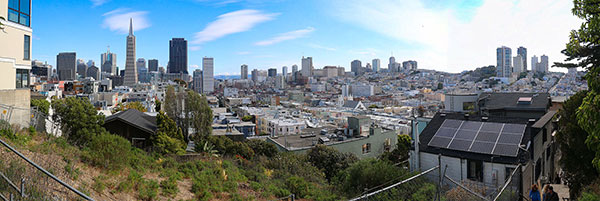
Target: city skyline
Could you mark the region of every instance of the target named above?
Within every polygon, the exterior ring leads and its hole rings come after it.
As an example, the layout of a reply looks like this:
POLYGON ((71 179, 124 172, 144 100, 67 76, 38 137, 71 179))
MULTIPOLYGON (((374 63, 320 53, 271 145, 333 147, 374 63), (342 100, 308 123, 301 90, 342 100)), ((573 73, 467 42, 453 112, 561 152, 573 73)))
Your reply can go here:
MULTIPOLYGON (((215 68, 215 75, 238 75, 240 64, 247 64, 249 68, 263 70, 285 66, 301 65, 301 56, 313 57, 314 68, 318 69, 328 65, 349 67, 351 61, 357 59, 366 64, 376 58, 386 61, 392 53, 398 62, 417 59, 420 68, 452 72, 460 72, 495 63, 495 54, 492 50, 503 45, 516 49, 520 46, 528 48, 528 55, 548 55, 551 63, 565 59, 561 52, 568 38, 563 37, 572 29, 578 28, 578 21, 569 12, 573 2, 549 1, 468 1, 446 2, 425 1, 411 2, 395 2, 382 1, 370 6, 365 2, 325 2, 316 0, 299 2, 281 1, 235 1, 231 3, 215 1, 189 1, 171 5, 162 2, 143 4, 139 2, 93 1, 81 1, 65 3, 40 2, 33 5, 38 20, 32 21, 32 27, 38 34, 34 35, 33 59, 55 64, 55 55, 61 52, 77 52, 78 59, 100 61, 99 54, 106 52, 106 45, 120 58, 125 58, 125 46, 122 40, 127 31, 129 18, 133 18, 138 42, 137 58, 158 59, 159 65, 166 68, 169 56, 169 40, 178 36, 189 41, 188 49, 189 59, 188 72, 201 68, 203 57, 208 56, 221 61, 215 68), (495 33, 500 25, 513 22, 514 18, 523 18, 514 27, 518 30, 506 30, 504 35, 495 33), (403 14, 383 16, 375 8, 390 7, 385 9, 414 10, 403 14), (54 23, 44 23, 53 12, 75 10, 54 23), (390 18, 408 19, 415 10, 423 12, 414 16, 417 22, 409 22, 390 18), (76 14, 83 11, 90 12, 72 23, 60 23, 64 20, 74 21, 76 14), (301 17, 297 7, 302 7, 311 11, 311 15, 301 17), (176 17, 166 11, 173 9, 181 10, 181 17, 176 17), (168 19, 183 21, 182 17, 186 17, 190 23, 171 23, 168 19), (347 13, 352 11, 366 19, 357 19, 347 13), (512 11, 512 15, 503 18, 502 11, 512 11), (373 20, 375 25, 371 26, 364 20, 373 20), (200 8, 203 12, 186 12, 200 8), (365 38, 363 40, 348 40, 355 37, 365 38), (523 33, 518 29, 527 29, 527 34, 523 33), (538 20, 544 17, 556 20, 538 20), (489 19, 490 15, 497 15, 494 19, 489 19), (76 34, 64 34, 75 30, 76 34), (504 18, 507 22, 496 22, 504 18), (451 47, 462 47, 458 51, 451 47), (65 30, 60 32, 48 30, 65 30), (405 27, 400 29, 390 27, 405 27)), ((124 69, 125 59, 117 60, 119 69, 124 69)), ((549 70, 557 71, 556 67, 549 70)))

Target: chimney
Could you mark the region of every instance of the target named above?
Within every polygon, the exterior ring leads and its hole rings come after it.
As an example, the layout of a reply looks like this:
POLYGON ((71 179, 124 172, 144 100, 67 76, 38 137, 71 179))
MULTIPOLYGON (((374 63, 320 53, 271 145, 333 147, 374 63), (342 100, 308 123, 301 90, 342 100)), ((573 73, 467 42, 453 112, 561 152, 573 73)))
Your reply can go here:
POLYGON ((488 117, 487 116, 483 116, 482 118, 481 116, 481 121, 483 122, 487 122, 488 121, 488 117))
POLYGON ((470 114, 466 113, 465 112, 464 117, 465 120, 469 120, 469 115, 470 114))
POLYGON ((440 116, 441 117, 446 117, 446 114, 445 113, 441 113, 440 116))

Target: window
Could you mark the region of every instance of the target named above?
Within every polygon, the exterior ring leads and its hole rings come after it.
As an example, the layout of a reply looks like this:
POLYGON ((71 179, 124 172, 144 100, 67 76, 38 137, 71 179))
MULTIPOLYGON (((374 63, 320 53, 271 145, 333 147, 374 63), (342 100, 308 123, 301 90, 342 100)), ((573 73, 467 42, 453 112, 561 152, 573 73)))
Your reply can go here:
POLYGON ((467 178, 471 180, 476 181, 483 182, 483 161, 467 160, 467 178))
POLYGON ((391 150, 391 140, 388 138, 386 138, 384 144, 384 149, 387 153, 388 152, 391 150))
POLYGON ((16 88, 25 88, 29 87, 29 70, 25 69, 17 69, 16 72, 16 88))
POLYGON ((362 149, 362 153, 365 154, 370 153, 371 151, 371 144, 369 143, 365 143, 367 144, 363 144, 362 149))
POLYGON ((30 60, 30 36, 26 35, 24 35, 24 60, 30 60))
POLYGON ((542 139, 543 142, 546 142, 547 140, 547 129, 545 128, 543 128, 542 139))
POLYGON ((26 26, 30 26, 30 0, 9 0, 8 13, 8 20, 26 26))

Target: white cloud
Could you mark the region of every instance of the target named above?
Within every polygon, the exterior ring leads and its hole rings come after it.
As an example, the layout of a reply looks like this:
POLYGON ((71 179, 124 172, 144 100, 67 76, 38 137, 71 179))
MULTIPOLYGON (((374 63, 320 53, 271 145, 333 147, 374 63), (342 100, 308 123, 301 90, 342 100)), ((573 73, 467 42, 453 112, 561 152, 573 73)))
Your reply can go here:
POLYGON ((241 10, 219 15, 217 20, 210 23, 201 31, 196 33, 192 44, 200 44, 218 39, 227 35, 247 31, 255 26, 260 23, 274 19, 278 14, 272 13, 264 13, 260 11, 256 10, 241 10))
POLYGON ((260 41, 255 43, 255 45, 262 46, 272 45, 278 43, 289 40, 291 40, 303 37, 311 33, 315 30, 313 27, 306 27, 308 28, 298 30, 290 31, 291 32, 282 33, 272 38, 266 40, 260 41))
POLYGON ((127 9, 120 8, 103 14, 105 18, 102 26, 112 31, 115 31, 121 34, 126 34, 129 32, 130 18, 133 19, 133 28, 134 32, 140 30, 147 28, 151 26, 147 16, 148 12, 146 11, 130 11, 127 9))
MULTIPOLYGON (((390 43, 390 47, 398 47, 403 49, 388 49, 394 52, 397 60, 417 59, 420 67, 455 72, 487 65, 495 65, 496 61, 495 49, 503 45, 513 48, 513 57, 518 47, 523 46, 528 49, 528 57, 544 54, 548 55, 551 63, 555 61, 561 61, 565 58, 560 52, 565 46, 571 29, 576 29, 581 22, 571 14, 572 1, 556 0, 526 0, 516 1, 494 0, 486 0, 474 11, 472 16, 466 20, 458 17, 460 11, 447 8, 426 8, 421 1, 406 1, 400 2, 389 0, 381 0, 376 3, 360 0, 347 0, 342 3, 338 2, 331 4, 334 8, 331 13, 340 19, 397 40, 399 43, 390 43)), ((527 67, 531 66, 529 57, 527 67)))
POLYGON ((92 4, 93 2, 93 7, 96 7, 104 4, 108 2, 109 1, 111 0, 91 0, 92 4))
POLYGON ((195 69, 199 69, 200 68, 199 65, 194 64, 189 66, 191 67, 189 68, 195 69))
POLYGON ((312 43, 309 43, 308 46, 309 47, 317 49, 321 49, 330 51, 334 51, 338 50, 336 48, 328 47, 312 43))

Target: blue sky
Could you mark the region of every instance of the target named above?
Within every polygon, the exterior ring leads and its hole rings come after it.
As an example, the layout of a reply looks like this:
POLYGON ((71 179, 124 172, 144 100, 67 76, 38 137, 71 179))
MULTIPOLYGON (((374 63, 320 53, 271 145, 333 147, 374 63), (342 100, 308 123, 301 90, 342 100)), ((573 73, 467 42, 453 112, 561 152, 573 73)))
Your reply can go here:
POLYGON ((127 1, 109 0, 49 0, 33 2, 31 25, 34 30, 33 58, 55 65, 55 57, 59 52, 76 51, 78 58, 99 62, 100 56, 110 46, 111 51, 117 53, 118 65, 122 70, 125 62, 125 44, 129 18, 133 17, 137 46, 137 58, 158 59, 160 66, 167 66, 169 40, 174 37, 183 37, 188 40, 189 72, 201 66, 202 56, 215 57, 215 75, 239 74, 240 64, 248 64, 251 69, 265 69, 300 64, 301 56, 312 56, 316 69, 327 65, 340 65, 349 68, 349 63, 355 59, 363 60, 363 65, 375 58, 381 59, 383 68, 392 52, 397 61, 417 60, 421 68, 457 72, 495 63, 495 48, 502 45, 510 46, 515 53, 518 46, 526 46, 529 50, 529 56, 547 54, 552 62, 565 59, 560 53, 568 39, 569 30, 577 28, 579 21, 569 13, 573 2, 562 0, 459 0, 455 1, 437 0, 407 1, 379 0, 375 1, 359 0, 192 0, 131 0, 127 1))

